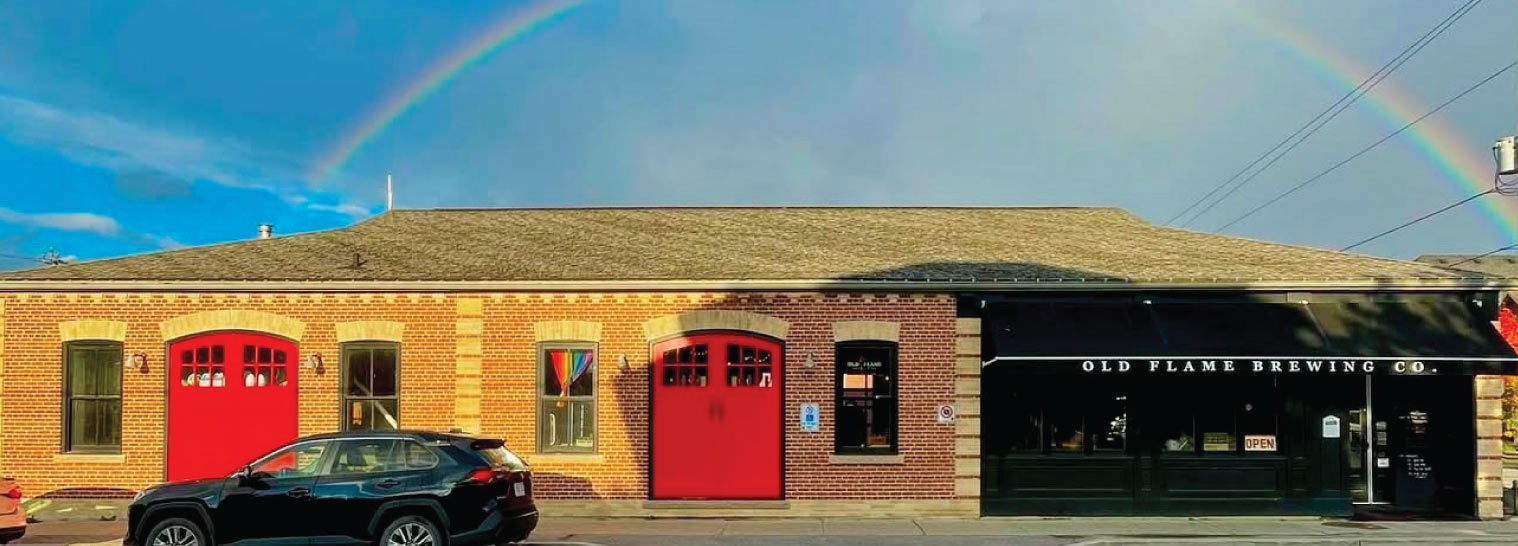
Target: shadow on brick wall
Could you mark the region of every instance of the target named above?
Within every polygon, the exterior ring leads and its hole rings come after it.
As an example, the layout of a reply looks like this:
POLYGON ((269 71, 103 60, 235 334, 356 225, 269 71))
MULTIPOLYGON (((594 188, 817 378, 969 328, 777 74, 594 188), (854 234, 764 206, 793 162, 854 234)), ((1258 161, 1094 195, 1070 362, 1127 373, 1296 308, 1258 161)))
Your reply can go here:
POLYGON ((598 500, 602 498, 595 490, 589 479, 582 477, 558 472, 534 470, 532 474, 534 496, 541 498, 550 496, 554 499, 569 499, 598 500), (551 492, 551 495, 539 495, 539 492, 551 492))

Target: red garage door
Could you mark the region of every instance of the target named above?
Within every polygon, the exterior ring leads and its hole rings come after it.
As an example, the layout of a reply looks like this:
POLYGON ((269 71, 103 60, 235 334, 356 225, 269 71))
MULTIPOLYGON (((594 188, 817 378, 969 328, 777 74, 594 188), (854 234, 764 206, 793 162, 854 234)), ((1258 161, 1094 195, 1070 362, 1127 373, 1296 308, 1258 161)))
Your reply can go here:
POLYGON ((171 343, 168 370, 168 398, 167 477, 171 481, 225 476, 259 456, 294 439, 297 433, 297 349, 294 343, 282 338, 252 333, 238 332, 206 334, 171 343))
POLYGON ((665 341, 654 346, 652 418, 652 498, 661 499, 780 499, 782 495, 782 357, 779 345, 769 339, 735 334, 705 334, 665 341))

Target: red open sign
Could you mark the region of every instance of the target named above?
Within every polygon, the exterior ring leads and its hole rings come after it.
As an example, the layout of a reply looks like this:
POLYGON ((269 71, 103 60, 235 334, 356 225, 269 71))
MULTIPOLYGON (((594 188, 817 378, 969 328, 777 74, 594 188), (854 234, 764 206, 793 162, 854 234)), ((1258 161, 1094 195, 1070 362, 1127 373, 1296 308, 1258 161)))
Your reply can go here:
POLYGON ((1244 447, 1245 451, 1277 451, 1277 440, 1275 435, 1246 435, 1244 439, 1244 447))

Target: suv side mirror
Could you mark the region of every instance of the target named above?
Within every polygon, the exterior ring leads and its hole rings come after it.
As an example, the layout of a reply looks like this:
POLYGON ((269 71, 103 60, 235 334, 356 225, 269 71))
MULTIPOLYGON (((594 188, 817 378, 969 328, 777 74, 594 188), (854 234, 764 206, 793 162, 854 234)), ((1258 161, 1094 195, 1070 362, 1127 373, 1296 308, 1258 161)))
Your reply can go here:
POLYGON ((244 467, 234 474, 240 485, 249 486, 255 486, 263 484, 264 481, 273 477, 272 474, 260 471, 255 471, 250 467, 244 467))

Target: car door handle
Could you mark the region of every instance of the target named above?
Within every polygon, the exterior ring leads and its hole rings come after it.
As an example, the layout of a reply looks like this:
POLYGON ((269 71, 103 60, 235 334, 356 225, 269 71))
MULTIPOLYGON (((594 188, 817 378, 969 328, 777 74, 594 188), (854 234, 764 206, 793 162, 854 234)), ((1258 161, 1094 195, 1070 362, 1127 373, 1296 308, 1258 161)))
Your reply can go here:
POLYGON ((304 487, 298 487, 287 491, 286 495, 295 498, 302 498, 309 497, 311 493, 311 489, 304 487))
POLYGON ((395 487, 401 484, 399 481, 394 479, 386 479, 381 481, 376 484, 377 487, 383 489, 387 489, 395 487))

